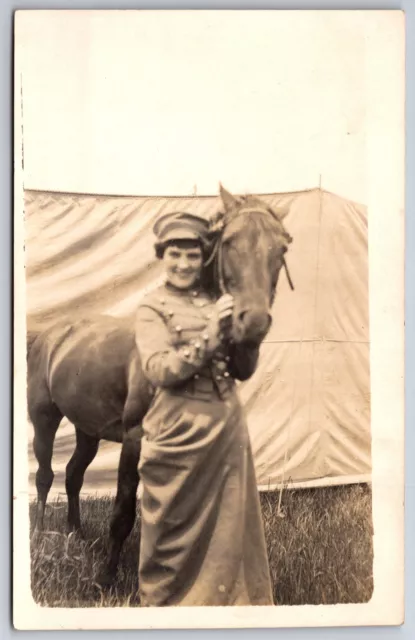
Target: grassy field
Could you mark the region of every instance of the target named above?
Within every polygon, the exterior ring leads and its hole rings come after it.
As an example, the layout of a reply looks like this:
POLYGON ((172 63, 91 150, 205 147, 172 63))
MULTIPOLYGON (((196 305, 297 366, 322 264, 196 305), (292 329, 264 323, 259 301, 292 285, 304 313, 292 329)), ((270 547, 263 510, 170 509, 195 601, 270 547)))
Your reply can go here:
MULTIPOLYGON (((280 516, 278 512, 279 493, 261 494, 262 508, 274 589, 275 604, 284 605, 351 603, 367 602, 371 598, 373 585, 372 574, 373 551, 372 541, 371 492, 367 485, 356 486, 283 491, 280 516)), ((108 606, 140 606, 137 592, 138 522, 124 549, 117 581, 111 592, 104 592, 94 580, 106 555, 108 526, 112 505, 112 498, 87 498, 81 504, 85 536, 84 541, 73 535, 65 536, 66 503, 55 501, 48 506, 45 522, 46 530, 39 538, 31 540, 32 588, 35 600, 41 605, 65 607, 108 606)), ((34 517, 34 504, 30 512, 32 524, 34 517)))

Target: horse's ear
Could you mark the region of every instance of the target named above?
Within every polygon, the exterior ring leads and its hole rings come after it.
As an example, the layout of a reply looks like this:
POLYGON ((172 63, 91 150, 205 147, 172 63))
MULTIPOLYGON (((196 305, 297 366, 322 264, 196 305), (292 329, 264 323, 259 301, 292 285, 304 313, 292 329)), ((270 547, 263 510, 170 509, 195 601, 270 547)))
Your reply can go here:
POLYGON ((285 219, 289 212, 289 207, 282 207, 274 209, 274 212, 281 222, 282 221, 285 219))
POLYGON ((238 201, 237 200, 232 194, 225 189, 221 183, 219 183, 219 193, 223 203, 226 211, 228 211, 233 208, 238 201))

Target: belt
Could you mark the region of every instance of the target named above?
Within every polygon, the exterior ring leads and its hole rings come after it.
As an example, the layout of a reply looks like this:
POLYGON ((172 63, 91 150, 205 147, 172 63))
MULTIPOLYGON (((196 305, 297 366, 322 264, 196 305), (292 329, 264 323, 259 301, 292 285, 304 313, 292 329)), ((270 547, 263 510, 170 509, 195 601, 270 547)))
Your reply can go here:
POLYGON ((194 375, 188 380, 175 388, 173 392, 178 395, 209 401, 213 397, 218 396, 223 399, 229 396, 235 385, 234 380, 230 377, 225 377, 217 373, 215 369, 207 366, 203 369, 194 375))

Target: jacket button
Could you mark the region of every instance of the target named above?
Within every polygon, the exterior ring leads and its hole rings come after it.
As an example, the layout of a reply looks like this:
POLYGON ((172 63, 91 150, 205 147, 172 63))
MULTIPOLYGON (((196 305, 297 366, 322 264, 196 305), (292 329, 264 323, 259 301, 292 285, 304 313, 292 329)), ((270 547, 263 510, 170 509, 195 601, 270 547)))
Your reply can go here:
POLYGON ((194 346, 195 346, 196 349, 199 350, 201 346, 201 343, 198 341, 196 341, 194 346))
POLYGON ((175 313, 171 310, 170 311, 169 309, 168 314, 171 318, 174 314, 175 313))
POLYGON ((216 380, 221 380, 222 378, 222 376, 221 375, 217 375, 216 378, 216 380))
POLYGON ((195 374, 194 377, 195 380, 198 380, 200 376, 198 375, 200 374, 195 374))
POLYGON ((225 379, 226 378, 229 378, 230 375, 229 372, 226 371, 224 374, 225 379))
POLYGON ((176 332, 179 333, 182 331, 182 327, 179 325, 178 324, 175 328, 176 332))
POLYGON ((206 343, 209 339, 209 338, 208 334, 204 334, 203 337, 203 339, 206 343))

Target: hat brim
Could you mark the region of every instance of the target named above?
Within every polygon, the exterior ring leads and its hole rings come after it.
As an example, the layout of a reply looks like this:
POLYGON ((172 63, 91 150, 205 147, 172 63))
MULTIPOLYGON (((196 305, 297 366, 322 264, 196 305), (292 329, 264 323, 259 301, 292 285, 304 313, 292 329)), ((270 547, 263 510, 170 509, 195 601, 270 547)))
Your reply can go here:
POLYGON ((191 240, 203 243, 203 240, 201 236, 195 232, 189 229, 185 229, 181 229, 171 230, 163 234, 162 242, 164 243, 169 241, 176 240, 191 240))

